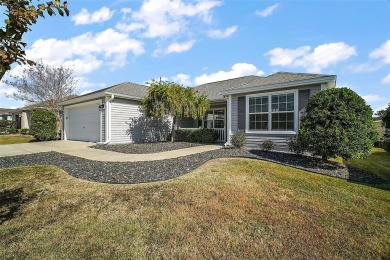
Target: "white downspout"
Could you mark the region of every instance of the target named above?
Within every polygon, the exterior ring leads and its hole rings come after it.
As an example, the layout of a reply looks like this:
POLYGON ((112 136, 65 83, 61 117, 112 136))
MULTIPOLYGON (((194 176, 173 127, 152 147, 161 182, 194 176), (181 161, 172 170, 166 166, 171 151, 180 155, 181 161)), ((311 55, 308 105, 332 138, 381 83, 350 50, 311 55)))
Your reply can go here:
POLYGON ((104 142, 97 142, 97 144, 109 144, 111 141, 111 101, 116 97, 112 93, 110 99, 106 100, 106 105, 105 128, 105 137, 106 141, 104 142))

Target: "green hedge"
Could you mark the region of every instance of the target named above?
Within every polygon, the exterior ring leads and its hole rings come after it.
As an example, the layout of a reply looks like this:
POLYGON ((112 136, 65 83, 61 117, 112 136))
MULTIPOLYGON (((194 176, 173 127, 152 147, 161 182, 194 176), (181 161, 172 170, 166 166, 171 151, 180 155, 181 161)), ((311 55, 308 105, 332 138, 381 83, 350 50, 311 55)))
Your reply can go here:
POLYGON ((213 143, 217 141, 218 139, 218 133, 216 130, 212 129, 180 129, 175 131, 175 141, 189 142, 196 143, 213 143))
POLYGON ((41 141, 53 140, 57 138, 56 123, 56 118, 55 114, 50 111, 46 110, 37 110, 32 113, 31 120, 30 134, 33 135, 36 140, 41 141))

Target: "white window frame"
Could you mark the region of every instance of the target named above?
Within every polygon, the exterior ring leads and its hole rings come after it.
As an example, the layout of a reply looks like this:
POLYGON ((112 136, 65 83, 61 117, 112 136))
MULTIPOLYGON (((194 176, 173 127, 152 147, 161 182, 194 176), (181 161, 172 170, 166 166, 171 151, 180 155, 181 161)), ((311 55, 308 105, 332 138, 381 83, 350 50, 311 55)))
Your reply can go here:
POLYGON ((248 133, 271 134, 296 134, 298 131, 298 103, 299 105, 298 96, 298 90, 287 90, 289 91, 284 91, 268 92, 246 95, 246 125, 245 132, 248 133), (281 130, 272 131, 272 106, 271 97, 272 95, 281 94, 290 94, 293 93, 294 95, 294 130, 292 131, 279 131, 281 130), (249 98, 254 97, 261 97, 264 96, 268 96, 268 129, 270 130, 250 130, 249 127, 249 98))

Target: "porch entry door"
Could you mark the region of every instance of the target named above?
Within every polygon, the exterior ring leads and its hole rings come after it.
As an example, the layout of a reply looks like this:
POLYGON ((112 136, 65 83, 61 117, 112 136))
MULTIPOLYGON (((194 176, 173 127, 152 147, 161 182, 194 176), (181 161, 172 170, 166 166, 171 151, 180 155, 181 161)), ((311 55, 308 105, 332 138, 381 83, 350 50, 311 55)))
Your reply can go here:
POLYGON ((224 142, 226 141, 225 128, 226 124, 226 120, 225 109, 221 108, 223 109, 211 109, 206 112, 203 123, 204 123, 203 127, 216 130, 218 133, 218 142, 224 142))

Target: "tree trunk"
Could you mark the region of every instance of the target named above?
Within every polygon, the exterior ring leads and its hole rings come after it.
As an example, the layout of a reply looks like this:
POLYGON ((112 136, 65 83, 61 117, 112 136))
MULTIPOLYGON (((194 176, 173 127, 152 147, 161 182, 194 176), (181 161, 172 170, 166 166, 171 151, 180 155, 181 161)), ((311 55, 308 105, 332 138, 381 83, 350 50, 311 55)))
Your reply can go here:
POLYGON ((6 72, 7 71, 0 71, 0 82, 4 76, 6 72))
POLYGON ((175 138, 176 121, 176 116, 173 116, 172 129, 171 138, 171 142, 174 142, 175 138))

